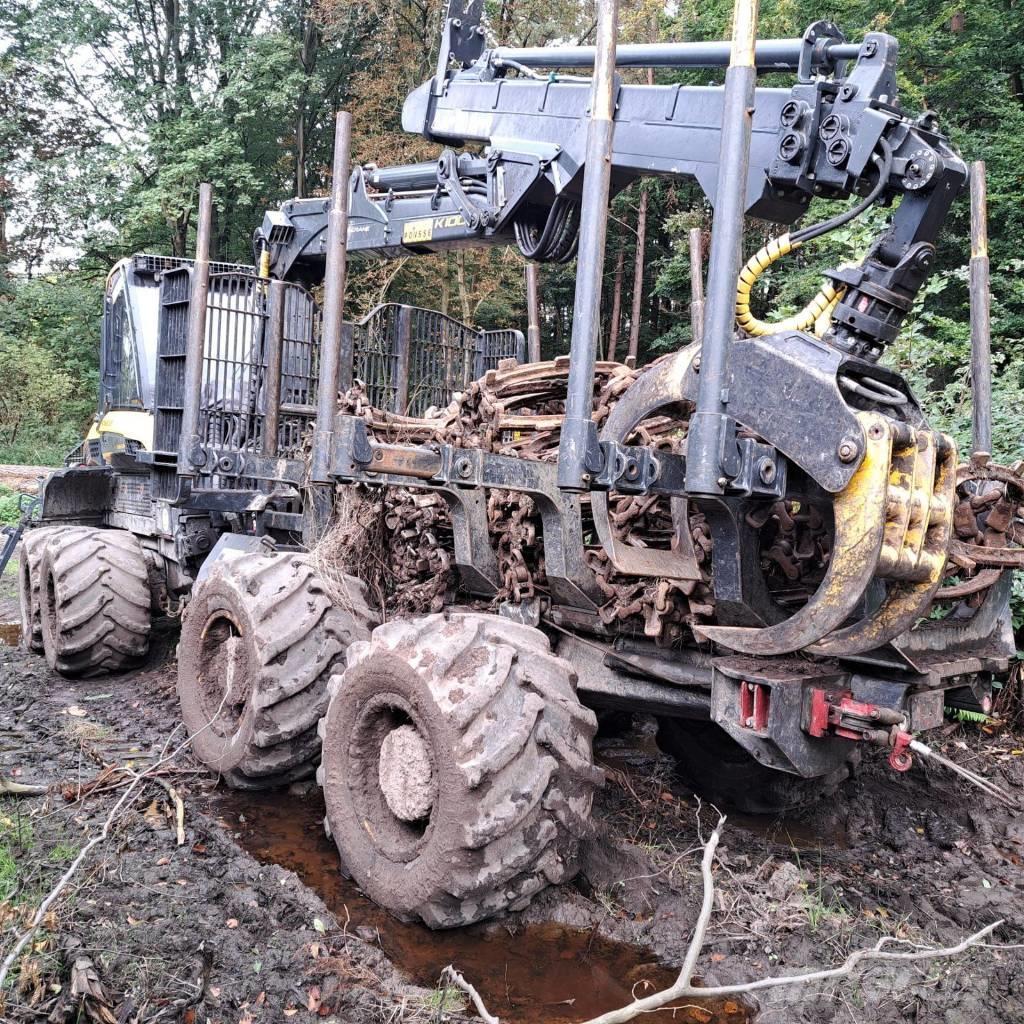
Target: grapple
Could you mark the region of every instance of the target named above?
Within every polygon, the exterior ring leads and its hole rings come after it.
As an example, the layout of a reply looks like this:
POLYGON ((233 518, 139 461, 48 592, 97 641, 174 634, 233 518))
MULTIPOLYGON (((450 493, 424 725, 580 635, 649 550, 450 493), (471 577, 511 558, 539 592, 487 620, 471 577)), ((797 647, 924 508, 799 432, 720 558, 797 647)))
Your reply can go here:
POLYGON ((697 626, 697 634, 738 652, 753 655, 780 655, 808 649, 815 653, 837 656, 854 654, 877 648, 899 636, 927 613, 941 581, 952 534, 952 517, 956 483, 956 446, 947 435, 894 422, 877 413, 858 413, 866 440, 864 459, 848 485, 833 498, 834 540, 830 562, 820 585, 804 606, 781 622, 761 627, 697 626), (884 596, 876 603, 869 592, 877 581, 884 585, 884 596))

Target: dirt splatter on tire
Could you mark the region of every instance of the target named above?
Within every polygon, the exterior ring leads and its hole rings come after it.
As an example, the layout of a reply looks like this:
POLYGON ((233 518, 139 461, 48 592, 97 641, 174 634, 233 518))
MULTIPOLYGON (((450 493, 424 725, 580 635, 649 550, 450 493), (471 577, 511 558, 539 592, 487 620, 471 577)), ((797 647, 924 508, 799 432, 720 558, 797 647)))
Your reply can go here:
POLYGON ((320 744, 316 726, 327 707, 327 684, 332 672, 340 670, 350 643, 367 639, 376 621, 366 602, 364 587, 357 579, 344 577, 348 599, 344 606, 333 604, 308 557, 284 552, 227 559, 196 587, 183 617, 179 651, 178 690, 182 713, 196 756, 234 788, 263 790, 311 776, 320 758, 320 744))
POLYGON ((29 650, 40 653, 44 651, 40 613, 39 591, 40 581, 40 568, 46 544, 52 537, 71 528, 67 526, 50 526, 28 530, 23 536, 20 544, 18 581, 20 614, 22 634, 21 644, 29 650))
POLYGON ((146 560, 138 540, 128 531, 81 527, 72 527, 54 532, 45 542, 39 569, 39 612, 44 652, 50 667, 64 675, 90 677, 135 667, 148 652, 151 623, 151 601, 146 560))
POLYGON ((371 641, 351 646, 345 672, 331 680, 331 704, 321 726, 324 758, 317 777, 324 789, 328 830, 335 840, 344 867, 374 900, 401 918, 421 920, 434 929, 462 926, 508 909, 522 909, 542 888, 568 880, 576 874, 579 840, 586 834, 594 791, 604 778, 591 759, 596 717, 577 700, 573 666, 552 654, 542 631, 491 615, 451 613, 387 623, 375 630, 371 641))

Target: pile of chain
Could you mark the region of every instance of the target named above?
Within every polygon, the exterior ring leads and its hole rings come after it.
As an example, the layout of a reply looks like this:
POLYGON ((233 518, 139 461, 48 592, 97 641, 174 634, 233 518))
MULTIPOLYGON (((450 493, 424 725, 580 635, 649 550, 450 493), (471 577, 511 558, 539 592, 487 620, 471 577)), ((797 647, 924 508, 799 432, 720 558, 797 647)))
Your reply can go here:
POLYGON ((957 470, 957 501, 954 511, 955 540, 951 543, 944 584, 936 594, 936 602, 964 601, 972 607, 979 605, 992 585, 997 582, 1005 569, 1024 569, 1024 520, 1020 517, 1024 500, 1024 461, 1007 467, 994 463, 986 453, 978 453, 957 470))
MULTIPOLYGON (((439 414, 418 420, 375 409, 358 385, 341 398, 338 411, 363 418, 373 439, 393 443, 440 443, 549 462, 556 460, 568 380, 568 360, 526 365, 504 364, 473 383, 439 414)), ((380 561, 387 577, 379 582, 393 610, 432 611, 443 605, 457 581, 451 562, 452 538, 446 503, 438 494, 405 488, 387 488, 381 501, 388 552, 380 561)), ((674 639, 689 625, 714 615, 708 575, 701 581, 664 580, 625 576, 615 571, 602 547, 597 544, 587 495, 582 498, 586 559, 606 600, 599 612, 603 623, 643 632, 664 642, 674 639)), ((521 602, 547 593, 541 520, 533 498, 518 491, 488 491, 488 524, 502 585, 495 599, 521 602)), ((609 495, 609 522, 619 538, 629 545, 668 548, 674 531, 669 501, 661 496, 609 495)), ((599 430, 617 401, 635 379, 636 371, 618 363, 600 362, 595 366, 594 419, 599 430)), ((686 419, 660 415, 641 424, 630 441, 678 452, 685 436, 686 419)), ((691 533, 700 564, 710 569, 711 534, 700 513, 690 516, 691 533)))
MULTIPOLYGON (((556 460, 568 378, 567 359, 535 364, 502 364, 456 396, 447 408, 427 418, 402 417, 375 408, 358 385, 341 398, 338 411, 364 418, 373 439, 393 443, 440 443, 549 462, 556 460)), ((978 456, 958 471, 958 501, 946 583, 935 600, 979 602, 1005 567, 1024 567, 1024 549, 1006 545, 1024 543, 1024 525, 1018 516, 1024 496, 1024 464, 1007 469, 978 456)), ((377 504, 387 550, 377 559, 380 576, 375 582, 391 610, 405 612, 436 611, 451 601, 459 577, 453 566, 453 538, 447 503, 441 495, 420 489, 388 488, 382 492, 367 487, 365 501, 377 504)), ((710 586, 711 532, 701 513, 690 510, 688 526, 703 579, 692 581, 624 575, 613 567, 593 528, 588 495, 582 496, 585 559, 605 600, 598 611, 603 624, 670 644, 698 623, 714 620, 714 597, 710 586)), ((761 507, 747 515, 747 525, 760 534, 762 566, 768 589, 779 604, 799 606, 820 584, 831 558, 832 526, 828 512, 812 504, 785 500, 761 507)), ((548 593, 541 520, 533 499, 517 491, 489 490, 487 497, 488 525, 502 583, 495 600, 525 601, 548 593)), ((668 550, 675 531, 669 499, 659 496, 608 495, 608 520, 618 539, 628 545, 668 550)), ((635 379, 637 371, 616 363, 600 362, 595 366, 594 419, 599 431, 617 401, 635 379)), ((684 409, 676 416, 656 416, 644 422, 627 441, 677 453, 683 446, 687 422, 684 409)))

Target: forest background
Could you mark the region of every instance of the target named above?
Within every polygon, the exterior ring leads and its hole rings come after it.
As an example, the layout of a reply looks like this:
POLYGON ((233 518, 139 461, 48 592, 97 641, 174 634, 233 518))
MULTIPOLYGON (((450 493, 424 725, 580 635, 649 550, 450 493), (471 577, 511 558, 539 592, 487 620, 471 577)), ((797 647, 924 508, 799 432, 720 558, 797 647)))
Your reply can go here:
MULTIPOLYGON (((219 259, 252 262, 250 235, 265 211, 292 197, 324 193, 329 185, 333 114, 347 108, 355 117, 354 160, 385 165, 433 158, 438 148, 400 130, 401 102, 435 67, 443 0, 67 0, 6 0, 0 7, 0 463, 57 464, 81 436, 96 408, 99 333, 104 281, 115 261, 133 252, 190 255, 199 181, 212 181, 216 192, 215 251, 219 259)), ((1007 461, 1024 456, 1024 22, 1018 1, 850 0, 839 6, 818 0, 762 0, 760 36, 796 36, 816 18, 836 19, 852 40, 869 30, 885 30, 899 38, 901 100, 910 111, 932 110, 964 157, 988 162, 995 375, 995 456, 1007 461)), ((655 180, 629 188, 612 203, 604 281, 604 347, 613 335, 620 358, 633 342, 643 363, 690 340, 688 229, 710 229, 710 210, 696 184, 655 180)), ((907 374, 937 424, 967 443, 970 424, 969 336, 967 303, 968 203, 962 198, 941 240, 938 268, 887 360, 907 374)), ((496 249, 354 266, 345 315, 353 320, 384 300, 437 308, 480 327, 526 327, 524 264, 516 250, 496 249)), ((887 214, 880 210, 808 247, 765 275, 756 301, 762 311, 793 312, 817 289, 822 269, 862 254, 887 214)), ((622 0, 621 41, 728 39, 732 0, 622 0)), ((493 39, 514 45, 593 41, 592 4, 555 5, 540 0, 487 0, 493 39)), ((571 265, 541 267, 542 351, 545 358, 568 351, 576 268, 571 265)), ((656 83, 721 81, 721 74, 656 71, 656 83)), ((745 251, 751 253, 774 232, 768 224, 748 223, 745 251)), ((833 211, 819 200, 808 215, 816 220, 833 211)), ((647 81, 646 71, 627 71, 626 77, 647 81)))

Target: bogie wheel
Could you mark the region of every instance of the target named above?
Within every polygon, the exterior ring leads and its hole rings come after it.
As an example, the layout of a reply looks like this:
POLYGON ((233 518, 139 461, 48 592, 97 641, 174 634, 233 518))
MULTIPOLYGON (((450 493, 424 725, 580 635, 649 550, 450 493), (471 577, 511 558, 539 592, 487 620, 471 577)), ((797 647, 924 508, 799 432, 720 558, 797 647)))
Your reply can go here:
POLYGON ((46 543, 58 533, 74 528, 64 525, 45 527, 39 527, 29 530, 23 535, 20 546, 18 579, 20 614, 22 635, 21 640, 23 647, 40 654, 44 650, 40 614, 40 569, 46 543))
POLYGON ((138 540, 128 531, 81 527, 72 527, 54 532, 45 542, 39 569, 39 613, 44 652, 50 667, 64 675, 88 677, 125 670, 138 664, 148 651, 151 625, 151 601, 146 560, 138 540))
POLYGON ((657 741, 660 748, 675 759, 677 774, 694 791, 717 806, 749 814, 778 814, 813 802, 834 792, 850 775, 849 763, 822 777, 807 779, 764 766, 715 723, 667 717, 658 719, 657 741))
POLYGON ((575 672, 568 662, 553 655, 543 632, 490 614, 450 613, 388 623, 376 629, 370 642, 352 645, 344 674, 331 680, 331 704, 321 725, 323 760, 317 777, 324 789, 328 830, 338 846, 343 866, 371 898, 402 919, 419 919, 435 929, 466 925, 508 909, 522 909, 543 887, 570 879, 576 873, 579 841, 587 832, 594 790, 604 779, 591 760, 596 717, 577 700, 575 672))
POLYGON ((345 578, 346 601, 334 604, 306 555, 268 553, 224 560, 195 588, 183 616, 179 647, 178 694, 195 755, 234 788, 263 789, 286 784, 313 775, 320 751, 317 723, 327 707, 327 684, 332 672, 341 670, 348 644, 368 638, 375 619, 366 602, 363 584, 354 578, 345 578))

